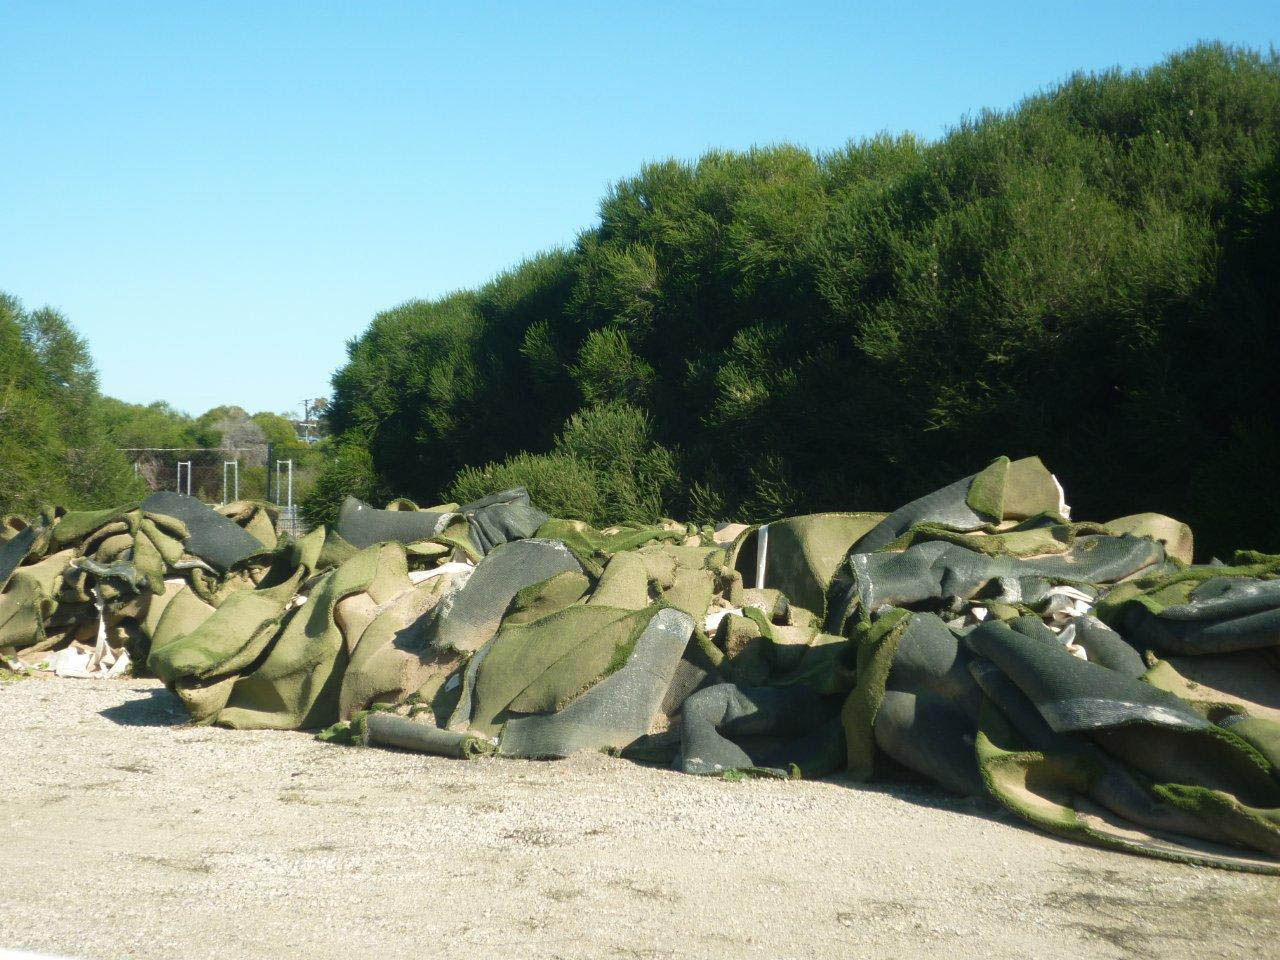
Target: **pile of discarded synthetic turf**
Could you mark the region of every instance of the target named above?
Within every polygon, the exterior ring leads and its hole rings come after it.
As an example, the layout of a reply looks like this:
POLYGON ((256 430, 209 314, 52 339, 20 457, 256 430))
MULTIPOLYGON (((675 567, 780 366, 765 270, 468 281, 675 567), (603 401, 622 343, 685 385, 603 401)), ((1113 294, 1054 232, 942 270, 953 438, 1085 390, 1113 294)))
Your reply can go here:
POLYGON ((518 489, 472 504, 421 510, 402 500, 381 511, 348 499, 335 526, 277 543, 269 507, 238 503, 217 511, 167 492, 116 510, 6 520, 0 556, 0 648, 9 661, 75 673, 120 670, 130 654, 180 696, 195 721, 241 728, 318 729, 329 739, 464 756, 560 757, 582 750, 604 750, 693 773, 820 776, 846 769, 857 780, 910 770, 960 794, 988 794, 1047 831, 1132 852, 1238 869, 1280 872, 1280 557, 1241 553, 1229 564, 1191 565, 1191 530, 1171 518, 1146 513, 1101 524, 1071 522, 1058 483, 1037 459, 999 461, 890 514, 828 513, 715 530, 672 522, 604 528, 546 517, 518 489))

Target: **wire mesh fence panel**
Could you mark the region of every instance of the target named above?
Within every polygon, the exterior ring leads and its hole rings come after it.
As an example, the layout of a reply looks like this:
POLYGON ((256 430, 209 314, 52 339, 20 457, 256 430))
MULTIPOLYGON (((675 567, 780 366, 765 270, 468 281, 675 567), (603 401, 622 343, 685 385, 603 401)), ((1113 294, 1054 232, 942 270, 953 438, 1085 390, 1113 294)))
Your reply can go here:
POLYGON ((272 444, 234 448, 126 448, 122 451, 131 459, 135 471, 153 491, 171 491, 189 495, 211 505, 221 505, 238 500, 259 500, 277 505, 279 509, 278 531, 297 537, 305 533, 307 529, 297 505, 302 491, 299 481, 309 476, 297 477, 293 459, 276 459, 272 444))
POLYGON ((125 454, 133 461, 135 471, 154 490, 166 490, 188 494, 209 504, 223 504, 238 499, 268 500, 270 493, 266 466, 267 445, 227 449, 140 448, 124 449, 125 454))
POLYGON ((301 536, 307 531, 296 506, 281 506, 277 527, 279 533, 289 535, 296 538, 301 536))

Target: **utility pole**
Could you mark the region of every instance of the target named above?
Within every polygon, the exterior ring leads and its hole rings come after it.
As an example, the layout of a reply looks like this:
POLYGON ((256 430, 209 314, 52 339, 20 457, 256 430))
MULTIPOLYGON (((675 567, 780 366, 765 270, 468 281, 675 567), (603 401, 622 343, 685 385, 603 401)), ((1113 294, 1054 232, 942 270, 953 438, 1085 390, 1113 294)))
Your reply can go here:
POLYGON ((318 422, 312 418, 327 408, 327 399, 322 397, 313 399, 307 398, 303 399, 304 413, 303 422, 304 434, 304 442, 311 444, 310 429, 313 424, 318 426, 318 422))

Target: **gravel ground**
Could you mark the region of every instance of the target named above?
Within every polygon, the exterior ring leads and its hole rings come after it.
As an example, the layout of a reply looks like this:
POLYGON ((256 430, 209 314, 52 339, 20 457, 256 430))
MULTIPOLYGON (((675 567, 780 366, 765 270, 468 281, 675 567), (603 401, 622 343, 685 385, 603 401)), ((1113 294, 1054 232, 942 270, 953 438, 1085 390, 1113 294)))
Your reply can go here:
POLYGON ((676 774, 594 754, 548 763, 499 760, 468 762, 322 744, 303 734, 187 727, 178 701, 153 681, 56 680, 37 677, 0 685, 0 824, 0 946, 79 958, 345 958, 500 957, 911 957, 933 952, 949 957, 1260 957, 1280 940, 1280 879, 1172 865, 1065 843, 1026 829, 989 807, 916 786, 865 788, 844 781, 731 783, 676 774))

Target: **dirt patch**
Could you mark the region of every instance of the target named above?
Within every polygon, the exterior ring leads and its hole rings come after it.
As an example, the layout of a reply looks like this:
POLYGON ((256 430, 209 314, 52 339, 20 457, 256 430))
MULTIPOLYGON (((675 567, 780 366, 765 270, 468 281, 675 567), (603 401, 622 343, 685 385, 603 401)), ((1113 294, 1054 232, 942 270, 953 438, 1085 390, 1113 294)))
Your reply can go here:
POLYGON ((1226 883, 1213 886, 1188 885, 1181 876, 1167 879, 1137 877, 1111 869, 1093 869, 1077 866, 1066 871, 1064 885, 1044 898, 1046 906, 1067 916, 1069 924, 1090 939, 1110 944, 1123 956, 1144 957, 1176 954, 1176 944, 1192 955, 1227 955, 1230 946, 1242 950, 1266 937, 1280 936, 1280 883, 1274 879, 1261 885, 1226 883))
POLYGON ((551 764, 493 759, 467 762, 322 744, 303 734, 188 727, 178 703, 154 682, 34 679, 0 689, 0 782, 5 800, 0 848, 0 945, 80 958, 399 957, 898 957, 940 953, 952 957, 1258 957, 1280 940, 1280 880, 1150 861, 1067 843, 1031 831, 994 809, 914 784, 870 789, 844 782, 708 781, 591 753, 551 764))

